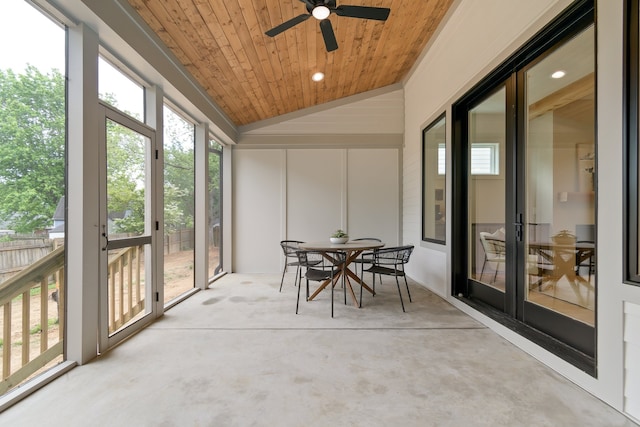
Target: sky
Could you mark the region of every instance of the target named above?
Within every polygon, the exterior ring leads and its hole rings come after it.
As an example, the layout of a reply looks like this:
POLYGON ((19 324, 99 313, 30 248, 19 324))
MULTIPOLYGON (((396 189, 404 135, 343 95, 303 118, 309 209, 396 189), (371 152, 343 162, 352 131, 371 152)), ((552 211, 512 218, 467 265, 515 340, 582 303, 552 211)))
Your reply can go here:
MULTIPOLYGON (((8 17, 0 27, 0 70, 12 69, 16 73, 22 72, 28 64, 35 66, 43 73, 47 73, 55 68, 65 75, 65 31, 63 27, 23 0, 2 0, 3 16, 8 17)), ((101 60, 99 66, 100 80, 100 93, 115 93, 119 109, 132 113, 140 119, 142 115, 142 105, 143 93, 141 88, 125 77, 118 70, 101 60)))
POLYGON ((3 15, 5 18, 0 26, 0 69, 6 69, 10 68, 16 72, 23 71, 28 63, 35 66, 43 72, 56 68, 64 73, 65 61, 65 31, 59 26, 23 0, 2 0, 3 15))
MULTIPOLYGON (((65 31, 64 27, 55 22, 24 0, 0 0, 5 18, 0 28, 0 70, 12 69, 15 73, 22 73, 28 64, 35 66, 44 74, 48 73, 55 68, 65 75, 65 31)), ((142 120, 144 92, 142 88, 125 76, 117 69, 100 57, 99 64, 99 93, 110 93, 116 97, 116 107, 142 120)), ((191 144, 193 138, 185 137, 185 143, 191 144)))

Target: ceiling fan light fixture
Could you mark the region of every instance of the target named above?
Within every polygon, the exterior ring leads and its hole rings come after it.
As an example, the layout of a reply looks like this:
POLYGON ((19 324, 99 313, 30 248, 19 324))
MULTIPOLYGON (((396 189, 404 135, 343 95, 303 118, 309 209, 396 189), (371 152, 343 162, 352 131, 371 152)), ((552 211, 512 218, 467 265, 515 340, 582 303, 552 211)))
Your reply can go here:
POLYGON ((324 73, 320 72, 317 72, 312 75, 312 80, 315 82, 319 82, 323 80, 324 78, 324 73))
POLYGON ((323 5, 319 5, 321 6, 316 6, 312 11, 312 16, 318 20, 323 20, 327 18, 330 14, 330 9, 323 5))

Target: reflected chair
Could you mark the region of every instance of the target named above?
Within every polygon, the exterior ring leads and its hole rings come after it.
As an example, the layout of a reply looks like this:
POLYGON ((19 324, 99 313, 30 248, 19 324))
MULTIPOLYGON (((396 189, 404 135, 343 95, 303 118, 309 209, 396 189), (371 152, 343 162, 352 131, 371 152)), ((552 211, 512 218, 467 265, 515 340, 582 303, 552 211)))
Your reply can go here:
MULTIPOLYGON (((334 318, 334 300, 333 296, 335 283, 334 282, 336 277, 344 268, 346 260, 346 253, 341 251, 335 251, 326 252, 302 250, 297 250, 298 266, 306 269, 304 276, 306 280, 306 299, 308 302, 309 296, 309 281, 323 282, 330 279, 329 287, 331 287, 331 317, 334 318)), ((298 277, 298 288, 296 308, 296 314, 298 314, 299 307, 300 291, 302 284, 302 273, 298 277)), ((344 273, 341 276, 344 288, 344 273)))
POLYGON ((296 253, 299 249, 299 245, 303 241, 291 240, 282 240, 280 244, 284 253, 285 261, 281 281, 279 292, 281 292, 284 278, 286 270, 288 266, 296 266, 296 274, 295 283, 297 283, 300 272, 300 267, 296 253))
MULTIPOLYGON (((585 268, 588 270, 588 281, 591 282, 591 278, 593 274, 595 274, 596 265, 595 260, 595 250, 591 251, 589 257, 584 261, 576 266, 576 274, 580 274, 580 269, 585 268)), ((577 244, 584 243, 589 243, 594 244, 594 241, 576 241, 577 244)))
MULTIPOLYGON (((404 266, 409 260, 414 247, 412 244, 407 246, 403 246, 384 248, 378 249, 370 253, 363 256, 363 263, 372 264, 368 269, 363 269, 361 279, 365 272, 370 272, 373 276, 373 288, 375 293, 375 274, 383 275, 394 276, 396 281, 398 291, 403 312, 405 312, 405 308, 399 283, 398 277, 403 277, 410 302, 412 302, 411 296, 406 277, 404 266)), ((360 292, 360 306, 362 306, 362 286, 360 292)))
MULTIPOLYGON (((576 244, 585 243, 595 244, 595 224, 576 224, 575 228, 576 244)), ((590 256, 581 263, 576 266, 576 274, 580 274, 580 269, 586 268, 588 272, 588 280, 591 281, 592 274, 595 274, 595 249, 591 252, 590 256)))
POLYGON ((496 280, 499 266, 504 264, 506 260, 506 255, 505 240, 499 236, 500 230, 499 230, 494 233, 482 232, 479 233, 480 240, 485 254, 482 268, 479 280, 482 281, 482 277, 487 263, 494 263, 494 271, 495 269, 493 280, 489 283, 494 283, 496 280))

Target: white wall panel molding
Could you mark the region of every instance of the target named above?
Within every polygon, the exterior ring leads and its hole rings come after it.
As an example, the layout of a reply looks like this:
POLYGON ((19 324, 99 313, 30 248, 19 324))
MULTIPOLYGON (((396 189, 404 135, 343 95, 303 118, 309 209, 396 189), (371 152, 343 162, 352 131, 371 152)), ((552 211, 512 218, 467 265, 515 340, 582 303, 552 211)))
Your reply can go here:
MULTIPOLYGON (((282 175, 286 173, 282 155, 279 150, 233 150, 233 220, 231 225, 233 228, 232 267, 230 271, 245 273, 274 273, 280 271, 281 250, 279 244, 282 233, 280 227, 282 219, 282 175)), ((231 226, 225 220, 224 228, 231 226)))
POLYGON ((275 272, 282 271, 284 259, 278 241, 288 239, 307 241, 325 240, 338 228, 346 229, 352 237, 379 237, 389 245, 401 243, 400 219, 401 215, 401 149, 397 147, 353 149, 339 148, 239 149, 235 145, 234 152, 234 250, 234 272, 242 273, 275 272))
POLYGON ((313 149, 322 148, 397 148, 402 147, 404 140, 403 134, 335 134, 313 135, 299 135, 242 135, 234 149, 250 149, 257 148, 261 149, 294 148, 309 148, 313 149))
POLYGON ((640 420, 640 315, 640 305, 625 302, 624 307, 624 411, 637 420, 640 420))

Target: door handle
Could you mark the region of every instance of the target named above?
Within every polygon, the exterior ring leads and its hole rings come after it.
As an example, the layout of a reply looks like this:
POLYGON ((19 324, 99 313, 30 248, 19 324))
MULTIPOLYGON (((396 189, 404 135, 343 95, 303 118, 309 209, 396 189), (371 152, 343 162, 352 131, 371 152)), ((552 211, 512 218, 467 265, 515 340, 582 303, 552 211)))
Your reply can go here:
POLYGON ((106 227, 104 224, 102 227, 103 229, 102 236, 105 240, 105 245, 102 247, 102 251, 106 251, 108 248, 109 241, 108 236, 106 232, 106 227))
POLYGON ((517 220, 514 224, 516 233, 516 237, 517 241, 522 241, 523 237, 523 229, 524 223, 521 221, 523 221, 523 217, 522 213, 517 215, 517 220))

